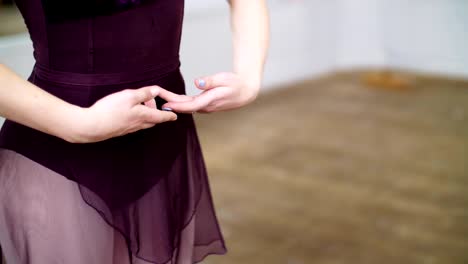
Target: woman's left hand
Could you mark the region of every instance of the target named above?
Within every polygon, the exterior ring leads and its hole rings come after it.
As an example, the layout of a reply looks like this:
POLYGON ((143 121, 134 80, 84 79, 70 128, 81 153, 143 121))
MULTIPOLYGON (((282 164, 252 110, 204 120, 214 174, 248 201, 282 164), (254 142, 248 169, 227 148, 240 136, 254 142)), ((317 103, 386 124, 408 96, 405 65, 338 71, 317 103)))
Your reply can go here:
POLYGON ((211 76, 202 77, 195 80, 196 87, 204 91, 196 96, 181 95, 170 92, 166 90, 161 92, 161 96, 169 99, 169 102, 161 106, 164 108, 170 108, 173 112, 192 113, 196 112, 201 113, 207 113, 223 111, 239 108, 254 101, 257 97, 260 89, 260 82, 250 82, 233 72, 222 72, 211 76))

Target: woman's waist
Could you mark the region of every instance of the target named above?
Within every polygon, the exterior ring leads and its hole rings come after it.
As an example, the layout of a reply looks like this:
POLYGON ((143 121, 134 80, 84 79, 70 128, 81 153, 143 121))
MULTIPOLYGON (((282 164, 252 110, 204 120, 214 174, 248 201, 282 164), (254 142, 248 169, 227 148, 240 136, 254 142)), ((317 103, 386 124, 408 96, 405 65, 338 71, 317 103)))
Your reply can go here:
POLYGON ((73 104, 85 107, 91 106, 95 102, 105 96, 126 89, 135 89, 146 86, 153 85, 157 85, 172 92, 180 94, 185 94, 185 87, 184 80, 180 71, 180 62, 178 58, 173 60, 158 64, 142 67, 121 72, 100 73, 92 72, 88 73, 60 71, 46 67, 40 63, 36 63, 28 80, 44 90, 60 98, 73 104))
POLYGON ((113 63, 109 61, 109 65, 97 68, 93 67, 83 67, 69 68, 61 66, 46 64, 36 61, 32 72, 36 77, 48 82, 53 83, 71 85, 91 86, 108 85, 113 85, 136 82, 152 79, 156 79, 179 69, 181 64, 178 56, 174 56, 163 60, 153 60, 155 63, 128 64, 118 67, 113 63))

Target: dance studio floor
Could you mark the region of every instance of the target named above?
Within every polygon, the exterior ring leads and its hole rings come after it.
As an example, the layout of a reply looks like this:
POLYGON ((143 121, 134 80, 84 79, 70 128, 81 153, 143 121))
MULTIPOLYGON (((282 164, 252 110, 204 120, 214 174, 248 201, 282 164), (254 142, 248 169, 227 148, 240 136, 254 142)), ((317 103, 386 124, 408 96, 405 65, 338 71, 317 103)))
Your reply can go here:
POLYGON ((229 251, 228 256, 210 256, 202 263, 209 264, 345 264, 401 264, 405 263, 458 264, 468 263, 468 82, 446 80, 437 78, 411 75, 404 77, 410 86, 400 89, 383 89, 368 87, 361 82, 361 73, 341 73, 295 84, 289 87, 265 93, 253 104, 238 111, 195 116, 209 172, 215 203, 229 251))

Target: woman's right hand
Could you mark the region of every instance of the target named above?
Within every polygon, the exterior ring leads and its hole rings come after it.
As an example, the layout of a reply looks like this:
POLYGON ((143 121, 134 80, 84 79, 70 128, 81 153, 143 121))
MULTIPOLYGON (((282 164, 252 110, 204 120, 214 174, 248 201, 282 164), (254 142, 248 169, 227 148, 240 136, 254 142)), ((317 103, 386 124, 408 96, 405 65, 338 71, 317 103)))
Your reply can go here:
POLYGON ((0 63, 0 115, 7 119, 73 143, 88 143, 100 141, 150 127, 160 123, 178 119, 174 112, 161 111, 156 108, 156 102, 154 98, 158 96, 169 102, 173 100, 181 101, 180 95, 175 95, 158 86, 148 86, 137 89, 128 89, 114 93, 100 99, 87 109, 65 101, 51 94, 17 75, 7 67, 0 63))
POLYGON ((100 141, 110 138, 127 134, 142 129, 150 128, 159 123, 176 120, 178 116, 174 113, 169 111, 161 111, 156 108, 156 103, 154 99, 156 96, 165 97, 166 90, 158 86, 149 86, 137 89, 127 89, 107 96, 97 101, 90 108, 78 108, 78 112, 75 128, 67 130, 72 133, 66 137, 67 141, 75 143, 88 143, 100 141))

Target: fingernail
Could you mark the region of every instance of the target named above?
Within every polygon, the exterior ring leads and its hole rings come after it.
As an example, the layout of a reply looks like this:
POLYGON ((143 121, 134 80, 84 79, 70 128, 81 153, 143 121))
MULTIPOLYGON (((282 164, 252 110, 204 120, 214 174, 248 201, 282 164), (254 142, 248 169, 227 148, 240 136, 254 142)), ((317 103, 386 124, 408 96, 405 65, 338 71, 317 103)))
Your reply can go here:
POLYGON ((200 87, 204 87, 206 83, 205 80, 201 79, 198 79, 198 83, 200 87))
POLYGON ((165 111, 172 111, 173 109, 169 107, 163 107, 162 110, 165 111))

